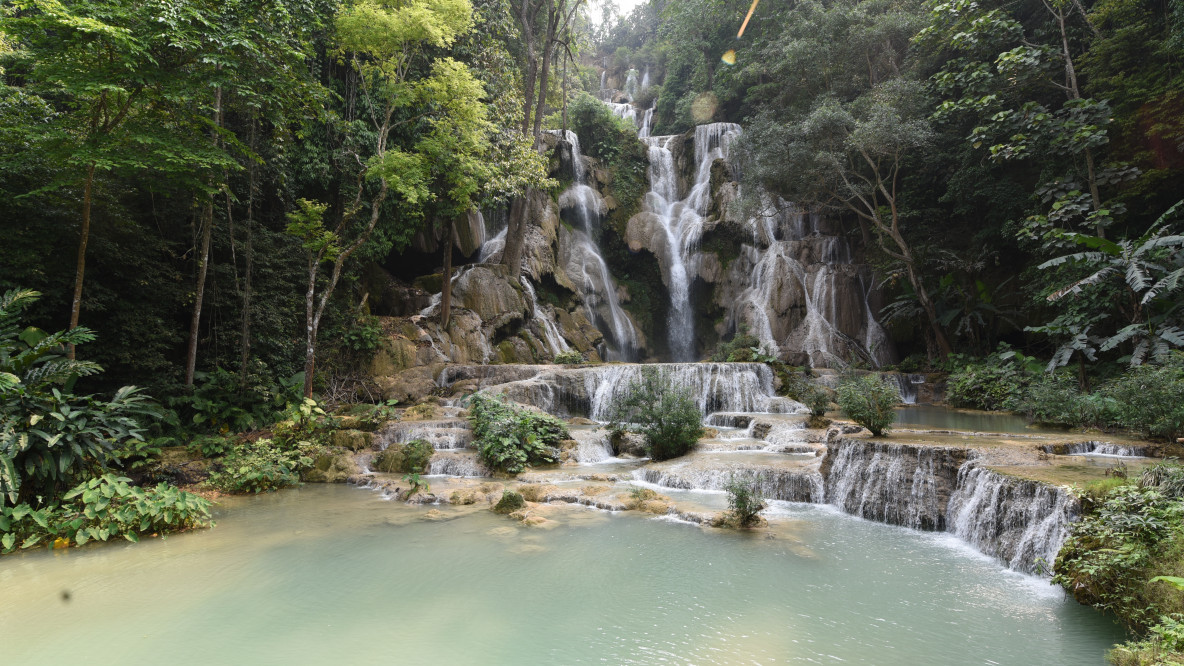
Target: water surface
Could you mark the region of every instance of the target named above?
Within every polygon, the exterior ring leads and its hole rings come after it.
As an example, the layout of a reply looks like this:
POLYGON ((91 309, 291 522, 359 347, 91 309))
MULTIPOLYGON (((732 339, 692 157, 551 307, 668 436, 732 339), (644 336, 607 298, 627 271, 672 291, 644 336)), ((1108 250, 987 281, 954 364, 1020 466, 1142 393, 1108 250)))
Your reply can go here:
MULTIPOLYGON (((233 502, 220 509, 217 529, 142 543, 24 554, 0 559, 0 640, 5 665, 40 663, 59 658, 90 664, 204 663, 233 664, 1026 664, 1102 664, 1103 651, 1122 636, 1115 626, 1039 579, 1016 574, 943 534, 928 534, 858 520, 821 506, 774 503, 771 530, 753 534, 704 529, 670 521, 580 508, 554 508, 555 530, 532 529, 482 510, 441 507, 446 520, 424 521, 427 508, 382 501, 371 491, 350 487, 312 486, 233 502)), ((714 505, 722 496, 702 495, 714 505)))

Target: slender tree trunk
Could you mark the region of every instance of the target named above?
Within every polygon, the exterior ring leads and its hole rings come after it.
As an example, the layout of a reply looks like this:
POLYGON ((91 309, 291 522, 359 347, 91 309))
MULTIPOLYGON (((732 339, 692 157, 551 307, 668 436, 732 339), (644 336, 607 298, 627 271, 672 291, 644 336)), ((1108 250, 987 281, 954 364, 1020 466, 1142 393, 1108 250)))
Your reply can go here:
MULTIPOLYGON (((76 274, 69 325, 69 330, 72 330, 78 326, 85 271, 86 252, 89 239, 89 230, 91 218, 94 174, 97 166, 93 162, 88 165, 84 186, 82 218, 76 266, 76 274)), ((75 359, 75 345, 70 344, 68 348, 68 356, 71 360, 75 359)))
POLYGON ((310 254, 308 268, 308 282, 305 301, 306 309, 306 349, 304 370, 305 374, 303 391, 305 398, 312 397, 313 379, 315 367, 315 345, 319 323, 319 319, 314 313, 315 294, 317 270, 320 258, 310 254))
POLYGON ((200 254, 196 284, 195 300, 192 313, 188 344, 185 381, 186 387, 192 387, 194 383, 197 349, 200 330, 200 321, 204 296, 213 223, 213 198, 212 193, 208 198, 204 214, 204 227, 202 233, 200 254))
POLYGON ((522 255, 525 236, 525 229, 529 198, 533 195, 533 188, 528 188, 525 194, 512 200, 507 221, 507 232, 503 252, 502 263, 509 268, 511 275, 517 276, 521 270, 522 255))
MULTIPOLYGON (((1068 96, 1074 100, 1081 99, 1074 63, 1071 54, 1066 25, 1066 17, 1063 11, 1054 9, 1046 3, 1046 7, 1054 15, 1057 20, 1062 39, 1063 56, 1065 63, 1066 87, 1068 96)), ((1091 149, 1086 148, 1084 152, 1087 168, 1088 187, 1091 195, 1091 201, 1094 211, 1101 210, 1102 206, 1097 180, 1094 156, 1091 149)), ((1096 235, 1105 239, 1105 231, 1100 219, 1096 227, 1096 235)))
POLYGON ((443 330, 447 331, 450 319, 451 297, 452 257, 455 240, 455 219, 451 217, 447 223, 447 230, 443 243, 443 264, 441 310, 441 326, 443 330))
MULTIPOLYGON (((185 387, 193 387, 197 350, 206 279, 208 273, 209 253, 214 221, 213 204, 213 192, 208 195, 204 217, 205 221, 202 237, 194 304, 191 322, 186 365, 185 387)), ((222 90, 219 85, 215 90, 214 122, 216 127, 220 127, 222 116, 221 112, 222 90)), ((211 130, 211 140, 217 142, 217 130, 211 130)))

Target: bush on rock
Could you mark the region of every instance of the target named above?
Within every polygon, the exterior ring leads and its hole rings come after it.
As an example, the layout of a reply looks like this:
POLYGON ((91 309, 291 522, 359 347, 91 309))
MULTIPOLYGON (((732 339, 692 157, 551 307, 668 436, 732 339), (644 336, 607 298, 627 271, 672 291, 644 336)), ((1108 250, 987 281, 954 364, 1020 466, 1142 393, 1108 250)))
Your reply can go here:
POLYGON ((875 436, 881 436, 896 419, 895 408, 900 399, 897 387, 876 375, 863 375, 845 378, 838 388, 838 404, 845 414, 860 425, 868 429, 875 436))
POLYGON ((625 392, 612 406, 609 428, 615 438, 631 428, 644 436, 648 455, 654 460, 664 460, 684 455, 694 446, 703 433, 702 414, 686 389, 665 383, 655 369, 647 368, 640 379, 630 383, 625 392))

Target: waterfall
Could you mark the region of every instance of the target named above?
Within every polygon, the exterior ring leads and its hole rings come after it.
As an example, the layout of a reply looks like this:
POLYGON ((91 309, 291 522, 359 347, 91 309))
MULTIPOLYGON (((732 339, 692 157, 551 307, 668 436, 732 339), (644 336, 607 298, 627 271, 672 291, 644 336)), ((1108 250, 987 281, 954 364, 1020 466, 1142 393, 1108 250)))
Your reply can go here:
POLYGON ((664 233, 663 246, 653 248, 657 253, 671 297, 671 307, 668 324, 669 343, 672 357, 677 361, 689 361, 694 359, 694 342, 693 313, 690 300, 691 281, 697 272, 697 251, 705 216, 710 206, 710 188, 711 166, 716 159, 726 159, 729 145, 740 132, 740 126, 729 123, 714 123, 696 127, 694 140, 696 167, 696 177, 688 195, 682 199, 678 198, 677 176, 669 143, 678 137, 670 136, 647 137, 642 140, 648 145, 650 190, 643 205, 644 210, 654 214, 664 233))
POLYGON ((823 483, 821 475, 814 469, 769 466, 757 464, 750 465, 742 463, 721 467, 702 467, 689 463, 681 463, 660 468, 646 467, 634 471, 634 477, 641 481, 675 489, 723 491, 733 479, 755 485, 757 493, 762 498, 787 501, 821 503, 823 496, 823 483))
POLYGON ((918 385, 924 384, 926 380, 925 375, 921 374, 885 373, 883 376, 897 385, 900 399, 903 404, 913 405, 917 403, 918 389, 918 385))
POLYGON ((539 366, 532 377, 506 382, 490 388, 519 403, 530 405, 552 414, 584 416, 605 422, 610 418, 613 402, 625 395, 631 383, 641 381, 646 370, 657 372, 662 382, 687 391, 702 414, 707 415, 716 412, 784 413, 802 414, 808 411, 804 405, 774 394, 772 371, 764 364, 746 363, 672 363, 651 365, 621 364, 574 368, 559 368, 552 366, 539 366))
POLYGON ((631 320, 620 304, 615 283, 596 241, 601 217, 605 209, 604 203, 598 192, 588 183, 589 177, 588 169, 581 152, 578 136, 570 130, 565 132, 553 131, 572 146, 573 184, 559 196, 560 209, 571 211, 582 228, 571 231, 568 252, 568 275, 579 289, 589 320, 596 324, 614 344, 606 352, 607 360, 633 360, 640 345, 637 333, 631 320))
POLYGON ((406 443, 417 440, 427 440, 437 451, 453 451, 467 448, 472 442, 472 432, 464 419, 447 419, 449 420, 420 422, 410 421, 400 421, 389 424, 378 436, 378 447, 383 451, 393 443, 406 443))
POLYGON ((1033 481, 1008 477, 978 466, 972 461, 963 465, 958 474, 958 488, 950 499, 948 510, 950 531, 983 552, 1001 558, 1012 569, 1032 573, 1041 569, 1050 570, 1058 552, 1068 535, 1068 525, 1079 513, 1078 503, 1066 490, 1033 481), (1037 561, 1043 560, 1043 568, 1037 561))
POLYGON ((946 499, 954 484, 957 467, 956 449, 848 440, 842 440, 831 447, 827 483, 826 500, 847 513, 880 522, 927 530, 940 530, 946 527, 946 499))
POLYGON ((475 452, 456 452, 438 451, 430 458, 428 474, 467 477, 487 477, 491 475, 490 470, 480 463, 475 452))
POLYGON ((577 443, 575 451, 575 461, 581 463, 595 463, 610 459, 614 456, 614 452, 610 435, 607 430, 598 428, 593 430, 581 429, 573 429, 569 431, 572 437, 577 443))
POLYGON ((521 276, 520 281, 531 300, 534 321, 538 324, 542 338, 547 345, 553 356, 572 349, 563 336, 554 320, 553 310, 544 308, 539 302, 534 288, 530 281, 525 276, 521 276))
POLYGON ((650 137, 652 128, 652 121, 654 110, 652 107, 644 112, 642 123, 638 135, 642 139, 650 137))
POLYGON ((630 68, 627 73, 624 89, 629 101, 632 102, 638 94, 638 74, 636 69, 630 68))
MULTIPOLYGON (((828 367, 845 365, 844 355, 860 355, 875 366, 891 361, 891 344, 886 333, 878 323, 869 303, 869 289, 862 270, 854 264, 850 246, 845 238, 823 234, 821 216, 802 212, 788 202, 767 195, 762 197, 763 213, 748 221, 755 243, 742 245, 738 277, 743 280, 738 296, 727 305, 729 326, 737 329, 741 323, 747 324, 767 352, 775 354, 787 350, 804 354, 812 365, 828 367), (853 319, 847 311, 853 307, 860 312, 855 320, 862 328, 862 336, 855 338, 856 331, 844 332, 839 323, 853 319), (845 298, 854 289, 856 298, 845 298)), ((915 386, 902 389, 902 395, 915 395, 915 386)))
POLYGON ((650 69, 649 65, 646 65, 640 84, 640 90, 644 91, 650 87, 650 69))
POLYGON ((1110 457, 1146 457, 1150 452, 1151 447, 1134 445, 1122 445, 1100 441, 1084 441, 1065 444, 1044 445, 1042 449, 1047 453, 1066 455, 1086 455, 1110 457))
POLYGON ((600 90, 606 90, 606 82, 607 70, 603 69, 601 73, 600 80, 600 90))

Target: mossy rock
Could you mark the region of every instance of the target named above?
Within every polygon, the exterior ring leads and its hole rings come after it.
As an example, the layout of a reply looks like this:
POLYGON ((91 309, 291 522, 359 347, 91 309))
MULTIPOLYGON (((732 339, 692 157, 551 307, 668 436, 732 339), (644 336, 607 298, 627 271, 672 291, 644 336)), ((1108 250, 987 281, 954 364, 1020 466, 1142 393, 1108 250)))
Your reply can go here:
POLYGON ((510 514, 525 507, 525 498, 519 493, 514 491, 506 490, 499 501, 493 508, 494 512, 500 514, 510 514))
POLYGON ((372 468, 376 471, 388 474, 413 473, 423 473, 427 471, 433 451, 431 444, 425 440, 413 440, 412 442, 391 444, 377 455, 372 462, 372 468))
POLYGON ((415 421, 430 420, 436 418, 438 411, 438 407, 435 403, 426 402, 421 404, 410 407, 402 415, 403 420, 408 421, 415 421))
POLYGON ((305 471, 302 475, 304 481, 312 483, 345 483, 351 477, 360 473, 360 469, 350 453, 323 453, 315 458, 313 467, 305 471))
POLYGON ((372 443, 372 434, 354 429, 348 429, 346 430, 337 430, 332 433, 331 440, 332 446, 349 450, 354 452, 363 450, 371 447, 372 443))

